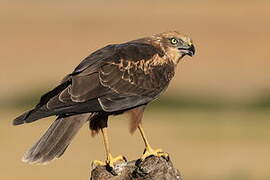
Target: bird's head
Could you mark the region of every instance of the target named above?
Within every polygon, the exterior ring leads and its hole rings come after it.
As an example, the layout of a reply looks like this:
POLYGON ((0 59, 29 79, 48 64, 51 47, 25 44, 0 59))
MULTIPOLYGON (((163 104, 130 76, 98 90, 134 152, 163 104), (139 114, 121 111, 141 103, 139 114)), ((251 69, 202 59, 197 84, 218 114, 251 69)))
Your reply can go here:
POLYGON ((158 43, 159 45, 164 51, 169 58, 176 64, 186 55, 193 56, 195 53, 195 48, 193 43, 191 39, 187 36, 180 33, 176 31, 169 31, 171 32, 166 32, 154 35, 154 37, 158 43))

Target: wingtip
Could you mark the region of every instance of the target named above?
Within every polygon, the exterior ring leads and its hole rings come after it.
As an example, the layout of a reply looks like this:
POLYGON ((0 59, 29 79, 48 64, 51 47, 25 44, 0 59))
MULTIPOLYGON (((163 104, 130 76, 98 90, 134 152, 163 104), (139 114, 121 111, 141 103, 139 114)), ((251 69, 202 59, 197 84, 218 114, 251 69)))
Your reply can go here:
POLYGON ((13 120, 12 124, 15 126, 20 125, 26 123, 26 120, 30 114, 33 110, 29 110, 31 111, 27 111, 13 120))
POLYGON ((15 118, 17 119, 13 120, 12 125, 15 126, 19 125, 24 124, 24 121, 20 121, 22 120, 15 118))

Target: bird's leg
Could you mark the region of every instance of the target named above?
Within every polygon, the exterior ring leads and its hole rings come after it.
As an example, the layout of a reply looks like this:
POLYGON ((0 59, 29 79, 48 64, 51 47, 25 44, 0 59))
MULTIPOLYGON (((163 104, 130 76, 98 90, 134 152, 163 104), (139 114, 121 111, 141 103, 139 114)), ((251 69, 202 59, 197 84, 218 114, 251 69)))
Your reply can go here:
POLYGON ((115 163, 119 161, 127 161, 125 157, 121 155, 117 156, 118 157, 113 157, 110 150, 109 142, 107 132, 107 128, 105 127, 106 128, 102 128, 101 130, 104 144, 106 153, 106 158, 105 162, 100 161, 96 160, 92 163, 95 165, 100 166, 106 166, 110 169, 108 170, 113 170, 115 163))
POLYGON ((142 161, 146 159, 147 157, 151 156, 164 157, 168 158, 169 155, 166 153, 161 149, 155 149, 157 150, 152 149, 152 148, 149 143, 146 137, 143 129, 141 124, 139 124, 138 127, 139 130, 143 139, 145 145, 145 149, 143 154, 141 158, 139 159, 142 161))

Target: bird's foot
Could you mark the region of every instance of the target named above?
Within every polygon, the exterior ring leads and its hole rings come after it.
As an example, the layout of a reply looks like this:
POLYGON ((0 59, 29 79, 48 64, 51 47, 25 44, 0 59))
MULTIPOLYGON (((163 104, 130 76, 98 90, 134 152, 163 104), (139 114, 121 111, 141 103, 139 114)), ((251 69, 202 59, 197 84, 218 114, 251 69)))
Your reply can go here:
POLYGON ((147 147, 144 151, 144 152, 141 158, 140 159, 141 163, 143 161, 148 157, 152 156, 161 157, 165 157, 163 158, 167 159, 169 158, 169 154, 165 152, 161 149, 157 149, 155 150, 150 147, 147 147))
POLYGON ((92 167, 101 166, 105 166, 107 170, 113 174, 113 175, 117 175, 117 174, 114 169, 115 169, 115 164, 120 161, 127 162, 127 160, 124 156, 120 155, 116 157, 112 157, 112 156, 113 155, 109 154, 105 162, 97 160, 93 161, 92 166, 92 167))

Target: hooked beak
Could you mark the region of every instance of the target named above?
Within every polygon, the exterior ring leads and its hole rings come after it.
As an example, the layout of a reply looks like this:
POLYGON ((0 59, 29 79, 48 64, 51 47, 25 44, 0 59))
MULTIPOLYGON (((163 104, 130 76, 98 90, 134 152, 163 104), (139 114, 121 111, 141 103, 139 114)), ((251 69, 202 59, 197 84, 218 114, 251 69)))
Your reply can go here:
POLYGON ((195 48, 193 44, 192 44, 188 47, 190 48, 178 48, 181 52, 183 55, 188 55, 192 57, 194 54, 195 56, 195 48))
POLYGON ((189 50, 188 54, 186 54, 192 57, 194 54, 195 56, 195 48, 193 44, 192 44, 188 50, 189 50))

